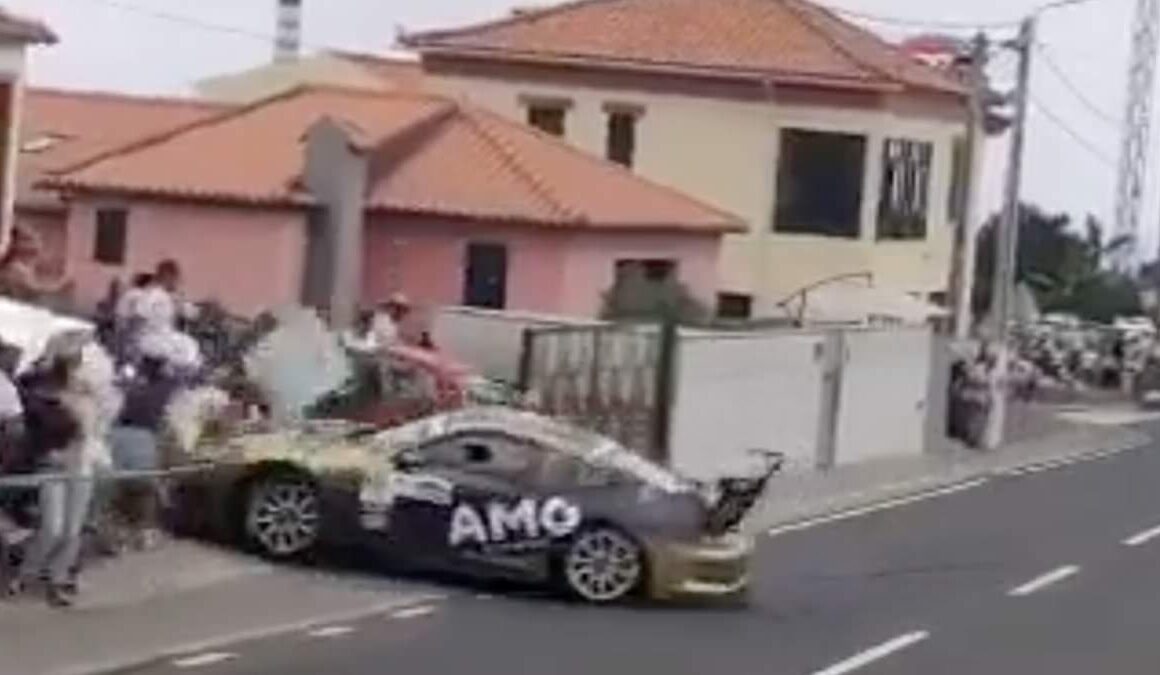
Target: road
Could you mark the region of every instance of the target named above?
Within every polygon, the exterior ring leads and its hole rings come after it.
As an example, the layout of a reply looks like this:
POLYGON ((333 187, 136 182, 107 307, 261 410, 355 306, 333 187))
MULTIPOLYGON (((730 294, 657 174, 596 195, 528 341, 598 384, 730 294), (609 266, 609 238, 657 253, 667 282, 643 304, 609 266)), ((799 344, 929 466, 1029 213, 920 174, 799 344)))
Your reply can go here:
POLYGON ((627 673, 770 675, 1045 673, 1068 675, 1155 673, 1160 666, 1160 612, 1155 601, 1160 574, 1160 445, 1042 472, 997 477, 924 500, 761 537, 755 568, 756 584, 749 608, 636 607, 590 608, 542 597, 450 587, 445 599, 411 605, 363 619, 167 659, 130 672, 144 674, 202 672, 229 675, 399 672, 409 675, 485 675, 627 673))

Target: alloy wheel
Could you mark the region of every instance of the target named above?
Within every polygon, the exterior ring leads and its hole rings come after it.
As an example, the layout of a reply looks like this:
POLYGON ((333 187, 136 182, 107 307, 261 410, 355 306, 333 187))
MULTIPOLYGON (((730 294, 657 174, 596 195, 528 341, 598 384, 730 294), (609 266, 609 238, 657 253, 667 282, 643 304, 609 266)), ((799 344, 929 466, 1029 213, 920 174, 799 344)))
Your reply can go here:
POLYGON ((278 478, 264 481, 257 485, 251 493, 247 511, 246 530, 250 537, 266 554, 279 558, 286 558, 301 554, 312 548, 319 538, 320 512, 316 489, 305 480, 278 478))
POLYGON ((582 598, 591 602, 603 603, 616 601, 631 593, 639 584, 643 575, 642 555, 639 546, 624 534, 609 528, 597 528, 584 531, 577 535, 569 548, 564 561, 564 572, 569 587, 582 598))

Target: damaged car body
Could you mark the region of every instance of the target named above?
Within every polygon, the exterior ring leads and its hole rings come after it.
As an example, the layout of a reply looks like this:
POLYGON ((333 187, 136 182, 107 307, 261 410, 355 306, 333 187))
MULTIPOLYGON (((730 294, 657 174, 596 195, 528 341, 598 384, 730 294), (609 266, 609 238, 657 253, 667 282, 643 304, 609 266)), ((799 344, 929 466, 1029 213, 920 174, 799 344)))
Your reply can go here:
POLYGON ((770 476, 780 468, 781 456, 770 456, 763 470, 753 478, 725 480, 710 491, 636 455, 608 438, 534 413, 501 407, 480 407, 444 412, 386 430, 350 421, 304 421, 275 430, 233 434, 223 443, 202 442, 194 460, 211 463, 213 470, 188 479, 180 490, 184 510, 207 515, 207 526, 229 528, 260 553, 275 558, 292 558, 320 546, 359 546, 418 569, 552 585, 588 602, 605 603, 637 594, 659 599, 688 596, 741 596, 746 591, 752 542, 739 531, 739 522, 760 497, 770 476))

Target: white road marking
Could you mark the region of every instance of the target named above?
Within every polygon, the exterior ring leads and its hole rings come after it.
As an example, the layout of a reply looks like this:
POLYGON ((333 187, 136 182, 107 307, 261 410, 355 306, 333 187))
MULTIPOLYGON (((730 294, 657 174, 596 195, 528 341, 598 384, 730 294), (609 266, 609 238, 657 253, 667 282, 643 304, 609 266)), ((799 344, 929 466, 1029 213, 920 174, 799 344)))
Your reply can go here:
POLYGON ((332 625, 330 626, 324 626, 310 631, 306 634, 312 638, 332 638, 342 636, 353 632, 354 628, 348 626, 338 625, 332 625))
POLYGON ((1038 473, 1081 463, 1109 458, 1128 451, 1140 448, 1140 444, 1131 444, 1125 446, 1053 460, 1043 462, 1001 471, 998 475, 1009 476, 1017 476, 1038 473))
POLYGON ((885 501, 870 505, 772 528, 766 533, 771 537, 807 529, 826 524, 858 517, 881 511, 895 508, 972 489, 986 483, 989 479, 985 477, 976 479, 942 488, 917 494, 885 501))
POLYGON ((1160 536, 1160 526, 1140 532, 1124 540, 1122 543, 1127 546, 1133 547, 1142 545, 1160 536))
POLYGON ((856 655, 822 670, 816 672, 812 675, 841 675, 849 673, 911 646, 928 638, 930 634, 926 631, 914 631, 900 636, 856 655))
POLYGON ((235 654, 224 652, 208 652, 188 657, 173 660, 172 665, 177 668, 182 669, 187 669, 208 666, 236 658, 235 654))
POLYGON ((1056 569, 1046 573, 1010 590, 1007 594, 1012 597, 1019 597, 1026 596, 1043 589, 1078 573, 1080 570, 1079 566, 1067 565, 1056 569))
POLYGON ((437 608, 432 605, 421 605, 417 606, 400 609, 393 612, 389 616, 393 619, 410 619, 425 616, 434 613, 437 608))

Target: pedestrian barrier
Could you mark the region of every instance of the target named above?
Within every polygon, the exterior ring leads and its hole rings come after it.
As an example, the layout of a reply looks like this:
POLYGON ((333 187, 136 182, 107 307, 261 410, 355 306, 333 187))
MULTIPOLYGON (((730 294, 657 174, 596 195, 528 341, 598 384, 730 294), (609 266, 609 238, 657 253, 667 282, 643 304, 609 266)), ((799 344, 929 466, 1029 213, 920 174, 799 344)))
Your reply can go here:
POLYGON ((37 487, 50 482, 82 481, 111 482, 152 478, 164 478, 208 472, 216 466, 211 463, 198 463, 156 470, 122 470, 108 471, 100 470, 90 475, 81 475, 66 472, 52 473, 19 474, 4 476, 0 476, 0 491, 8 489, 24 489, 37 487))

